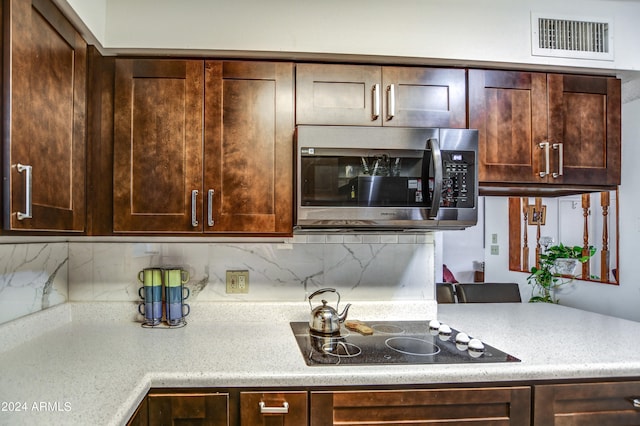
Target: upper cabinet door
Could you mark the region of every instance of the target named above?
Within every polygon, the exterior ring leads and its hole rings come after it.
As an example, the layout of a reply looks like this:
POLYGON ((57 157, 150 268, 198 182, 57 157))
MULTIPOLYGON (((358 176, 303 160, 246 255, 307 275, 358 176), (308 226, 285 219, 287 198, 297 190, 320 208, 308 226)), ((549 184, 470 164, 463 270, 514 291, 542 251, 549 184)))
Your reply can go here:
POLYGON ((293 157, 294 105, 293 64, 269 62, 235 62, 207 61, 205 67, 205 155, 204 176, 207 201, 205 211, 205 232, 258 233, 291 234, 293 230, 293 157))
POLYGON ((324 64, 297 64, 296 69, 296 124, 378 126, 382 124, 382 105, 381 68, 377 66, 324 64))
POLYGON ((551 170, 553 183, 574 184, 590 183, 594 185, 620 185, 621 153, 621 93, 620 80, 616 78, 550 74, 548 78, 549 104, 549 141, 551 145, 551 170))
POLYGON ((5 0, 5 33, 4 46, 6 62, 4 80, 4 110, 6 127, 3 135, 4 155, 4 229, 22 230, 85 231, 85 153, 86 43, 59 11, 49 0, 5 0))
POLYGON ((466 128, 466 71, 462 69, 431 68, 413 67, 383 67, 382 98, 384 126, 466 128))
POLYGON ((114 158, 114 232, 202 232, 202 207, 203 203, 202 184, 202 135, 203 61, 117 59, 115 77, 114 158))
POLYGON ((386 67, 359 65, 314 64, 298 64, 296 70, 296 124, 420 127, 449 127, 462 128, 466 127, 466 93, 465 70, 416 67, 386 67))
POLYGON ((499 183, 510 182, 531 182, 540 183, 546 181, 546 177, 541 177, 539 173, 545 169, 544 150, 539 144, 547 139, 547 87, 546 74, 540 73, 509 71, 469 70, 469 127, 479 130, 479 181, 499 183))
POLYGON ((554 185, 610 186, 620 184, 620 140, 621 136, 620 113, 621 106, 620 81, 616 78, 507 71, 483 70, 469 70, 469 115, 470 127, 479 129, 479 179, 481 183, 493 184, 506 183, 528 183, 554 185))

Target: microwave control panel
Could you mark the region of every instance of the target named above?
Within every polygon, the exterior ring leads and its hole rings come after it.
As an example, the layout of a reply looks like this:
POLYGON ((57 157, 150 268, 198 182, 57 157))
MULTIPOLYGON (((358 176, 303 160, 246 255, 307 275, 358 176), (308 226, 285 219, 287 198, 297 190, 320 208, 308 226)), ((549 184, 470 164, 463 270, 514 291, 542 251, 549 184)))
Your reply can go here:
POLYGON ((474 152, 462 151, 442 151, 443 169, 443 178, 441 202, 441 207, 474 208, 474 199, 476 180, 475 161, 474 152))

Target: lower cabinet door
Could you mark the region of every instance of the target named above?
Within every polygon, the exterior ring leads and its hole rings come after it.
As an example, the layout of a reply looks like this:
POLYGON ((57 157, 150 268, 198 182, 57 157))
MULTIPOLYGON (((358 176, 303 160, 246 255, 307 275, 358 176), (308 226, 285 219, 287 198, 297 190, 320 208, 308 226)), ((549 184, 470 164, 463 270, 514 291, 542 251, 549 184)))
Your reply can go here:
POLYGON ((354 391, 332 392, 311 392, 310 426, 349 425, 452 424, 530 425, 531 387, 516 387, 462 388, 458 389, 354 391))
POLYGON ((159 426, 183 424, 205 426, 229 426, 229 395, 225 393, 204 393, 149 393, 148 398, 148 413, 149 425, 159 426))
POLYGON ((302 426, 308 424, 308 413, 307 392, 303 391, 294 391, 290 392, 241 392, 240 397, 240 426, 256 426, 260 425, 279 426, 302 426))
POLYGON ((609 382, 570 384, 546 385, 534 386, 534 426, 567 425, 595 426, 608 425, 640 425, 640 381, 630 381, 628 382, 609 382))
POLYGON ((127 423, 127 426, 149 426, 148 413, 148 398, 145 397, 138 407, 133 415, 127 423))

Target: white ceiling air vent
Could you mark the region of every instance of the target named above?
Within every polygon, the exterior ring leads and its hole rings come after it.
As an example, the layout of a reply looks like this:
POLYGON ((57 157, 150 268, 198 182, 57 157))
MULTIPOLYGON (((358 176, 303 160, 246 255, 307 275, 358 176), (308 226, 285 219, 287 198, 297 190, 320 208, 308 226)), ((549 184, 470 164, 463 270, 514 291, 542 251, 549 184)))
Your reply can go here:
POLYGON ((613 19, 599 18, 595 19, 551 16, 532 12, 531 18, 532 42, 532 55, 539 56, 557 57, 614 61, 613 49, 613 19))

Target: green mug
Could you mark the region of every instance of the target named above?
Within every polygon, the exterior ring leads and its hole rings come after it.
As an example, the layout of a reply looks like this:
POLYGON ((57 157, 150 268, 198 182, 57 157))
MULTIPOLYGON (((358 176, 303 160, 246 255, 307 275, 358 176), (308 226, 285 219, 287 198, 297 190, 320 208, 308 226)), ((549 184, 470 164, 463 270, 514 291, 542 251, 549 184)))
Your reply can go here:
POLYGON ((158 268, 145 268, 139 272, 138 276, 138 280, 146 286, 162 286, 162 269, 158 268))
POLYGON ((187 283, 190 278, 189 272, 180 268, 166 268, 162 271, 164 275, 164 283, 165 287, 177 287, 187 283))

